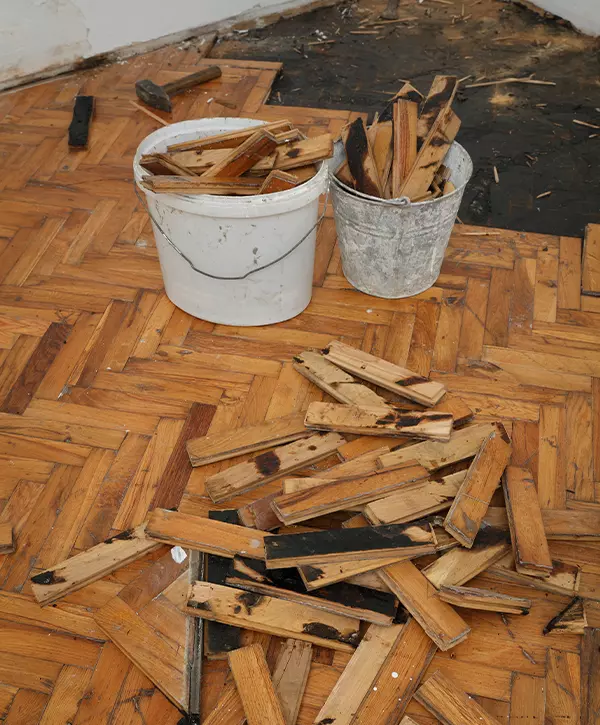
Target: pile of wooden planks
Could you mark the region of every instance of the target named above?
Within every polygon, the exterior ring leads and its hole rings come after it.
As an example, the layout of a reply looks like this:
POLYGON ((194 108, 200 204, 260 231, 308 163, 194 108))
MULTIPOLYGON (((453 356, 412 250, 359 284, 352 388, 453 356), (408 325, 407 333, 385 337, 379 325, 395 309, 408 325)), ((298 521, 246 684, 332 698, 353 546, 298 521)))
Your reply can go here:
MULTIPOLYGON (((32 590, 40 605, 51 604, 165 544, 208 555, 206 577, 194 577, 180 598, 180 612, 206 621, 206 654, 228 656, 231 678, 207 723, 295 725, 307 678, 313 645, 347 654, 348 662, 317 716, 314 725, 382 725, 413 722, 403 715, 412 697, 440 721, 456 725, 498 722, 457 685, 438 670, 420 683, 437 649, 447 651, 469 638, 470 628, 454 607, 521 616, 529 613, 533 601, 492 589, 464 586, 484 570, 501 586, 504 581, 574 596, 573 602, 550 621, 543 632, 583 634, 586 623, 585 601, 576 596, 576 577, 569 578, 550 558, 547 540, 600 539, 599 517, 574 511, 541 511, 533 479, 527 469, 509 465, 512 442, 499 421, 474 421, 472 411, 440 383, 334 340, 324 350, 306 350, 295 357, 294 368, 337 402, 310 402, 305 416, 297 414, 220 435, 187 440, 187 450, 193 467, 232 462, 204 480, 207 493, 218 506, 269 482, 280 481, 280 490, 244 506, 211 512, 208 518, 176 510, 155 509, 145 524, 114 537, 32 578, 32 590), (286 639, 271 672, 261 644, 244 645, 240 634, 244 629, 286 639), (334 456, 337 461, 316 471, 309 468, 334 456)), ((95 618, 100 628, 127 654, 129 630, 120 623, 126 609, 122 603, 101 608, 95 618)))
POLYGON ((358 118, 344 130, 342 137, 346 153, 346 160, 336 172, 337 178, 343 183, 364 194, 385 199, 409 198, 411 202, 427 201, 451 193, 455 190, 450 169, 444 165, 444 159, 458 132, 461 122, 451 107, 459 84, 454 76, 436 76, 427 96, 423 97, 410 83, 406 82, 383 112, 377 116, 367 129, 362 118, 358 118))
POLYGON ((274 193, 294 188, 312 178, 317 172, 317 164, 333 155, 333 136, 327 133, 307 139, 290 121, 282 120, 235 131, 173 144, 163 153, 148 154, 141 157, 140 164, 147 173, 141 182, 145 187, 157 193, 207 194, 241 196, 274 193))

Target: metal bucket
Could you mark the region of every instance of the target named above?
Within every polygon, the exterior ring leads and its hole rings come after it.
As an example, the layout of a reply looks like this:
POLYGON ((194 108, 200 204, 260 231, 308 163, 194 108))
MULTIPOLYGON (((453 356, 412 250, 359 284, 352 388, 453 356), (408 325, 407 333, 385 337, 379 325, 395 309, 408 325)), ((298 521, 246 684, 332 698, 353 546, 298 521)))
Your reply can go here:
POLYGON ((451 193, 434 200, 412 203, 407 199, 384 200, 357 192, 339 181, 333 174, 333 167, 337 168, 343 159, 338 148, 335 163, 330 165, 331 191, 335 221, 344 274, 354 287, 367 294, 384 298, 401 298, 415 295, 431 287, 438 276, 465 188, 473 170, 471 158, 463 147, 455 141, 443 162, 451 171, 451 180, 457 188, 451 193))

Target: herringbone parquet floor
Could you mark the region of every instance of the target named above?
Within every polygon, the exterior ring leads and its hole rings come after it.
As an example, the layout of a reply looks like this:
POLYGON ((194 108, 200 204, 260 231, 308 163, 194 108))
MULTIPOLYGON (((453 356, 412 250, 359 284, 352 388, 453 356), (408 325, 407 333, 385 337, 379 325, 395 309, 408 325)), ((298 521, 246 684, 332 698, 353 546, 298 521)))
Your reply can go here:
MULTIPOLYGON (((322 394, 291 368, 290 357, 307 347, 324 347, 333 337, 442 381, 483 419, 502 419, 513 436, 513 462, 532 469, 544 508, 596 509, 600 474, 600 300, 580 294, 582 240, 457 226, 436 286, 415 298, 394 301, 368 297, 352 289, 343 276, 330 212, 320 229, 312 303, 302 315, 278 326, 243 329, 211 324, 182 313, 165 297, 151 227, 131 188, 131 162, 138 143, 158 125, 131 106, 134 80, 148 76, 163 83, 207 63, 192 49, 167 48, 135 59, 0 96, 0 521, 11 521, 16 532, 17 552, 0 558, 0 720, 7 725, 170 725, 181 715, 143 673, 112 644, 94 622, 93 613, 119 593, 183 662, 186 618, 177 619, 178 591, 160 593, 180 571, 170 571, 159 587, 150 575, 127 587, 165 555, 163 549, 43 610, 31 598, 29 577, 116 532, 143 522, 150 507, 165 506, 205 515, 210 506, 202 482, 219 464, 191 471, 183 443, 189 438, 250 424, 301 410, 322 394), (79 152, 68 151, 65 137, 76 92, 97 96, 90 148, 79 152)), ((524 725, 522 720, 509 719, 513 678, 527 678, 532 687, 545 678, 547 724, 574 725, 579 722, 579 635, 542 635, 541 627, 568 602, 568 597, 502 584, 502 591, 535 598, 532 615, 503 621, 500 615, 463 610, 473 634, 453 651, 436 654, 433 666, 446 671, 502 723, 524 725)), ((220 60, 223 78, 177 99, 172 121, 214 115, 252 116, 269 120, 290 118, 310 134, 340 130, 353 113, 263 105, 280 64, 220 60), (237 108, 219 105, 219 97, 237 108)), ((347 661, 348 654, 316 649, 299 723, 310 725, 347 661)), ((580 594, 590 599, 589 624, 599 620, 593 600, 600 600, 600 568, 597 545, 552 542, 555 559, 581 567, 580 594)), ((212 709, 228 674, 225 662, 205 662, 203 711, 212 709)), ((224 506, 240 505, 278 488, 272 484, 224 506)), ((433 721, 414 701, 408 711, 423 725, 433 721)))

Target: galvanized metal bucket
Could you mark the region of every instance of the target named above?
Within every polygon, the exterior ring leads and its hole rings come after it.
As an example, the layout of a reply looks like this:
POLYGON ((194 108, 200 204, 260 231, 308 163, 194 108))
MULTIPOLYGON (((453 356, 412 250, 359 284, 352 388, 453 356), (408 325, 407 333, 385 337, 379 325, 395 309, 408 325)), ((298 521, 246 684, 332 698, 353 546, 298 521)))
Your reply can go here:
POLYGON ((438 276, 466 185, 472 175, 473 167, 470 156, 462 146, 454 142, 443 163, 451 170, 451 180, 457 188, 451 193, 434 200, 412 203, 406 198, 390 200, 376 198, 355 191, 338 180, 333 173, 344 158, 337 147, 335 162, 330 165, 331 194, 344 274, 352 285, 366 294, 384 298, 402 298, 418 294, 432 286, 438 276))

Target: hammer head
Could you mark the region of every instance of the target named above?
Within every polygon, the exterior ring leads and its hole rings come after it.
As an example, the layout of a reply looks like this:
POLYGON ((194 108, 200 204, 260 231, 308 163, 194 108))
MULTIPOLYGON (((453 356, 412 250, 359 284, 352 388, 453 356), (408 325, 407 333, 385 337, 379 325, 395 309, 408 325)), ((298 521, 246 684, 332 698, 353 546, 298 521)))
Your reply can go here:
POLYGON ((160 86, 148 79, 136 81, 135 86, 137 96, 142 102, 151 107, 167 112, 171 112, 172 106, 170 99, 166 91, 160 86))

